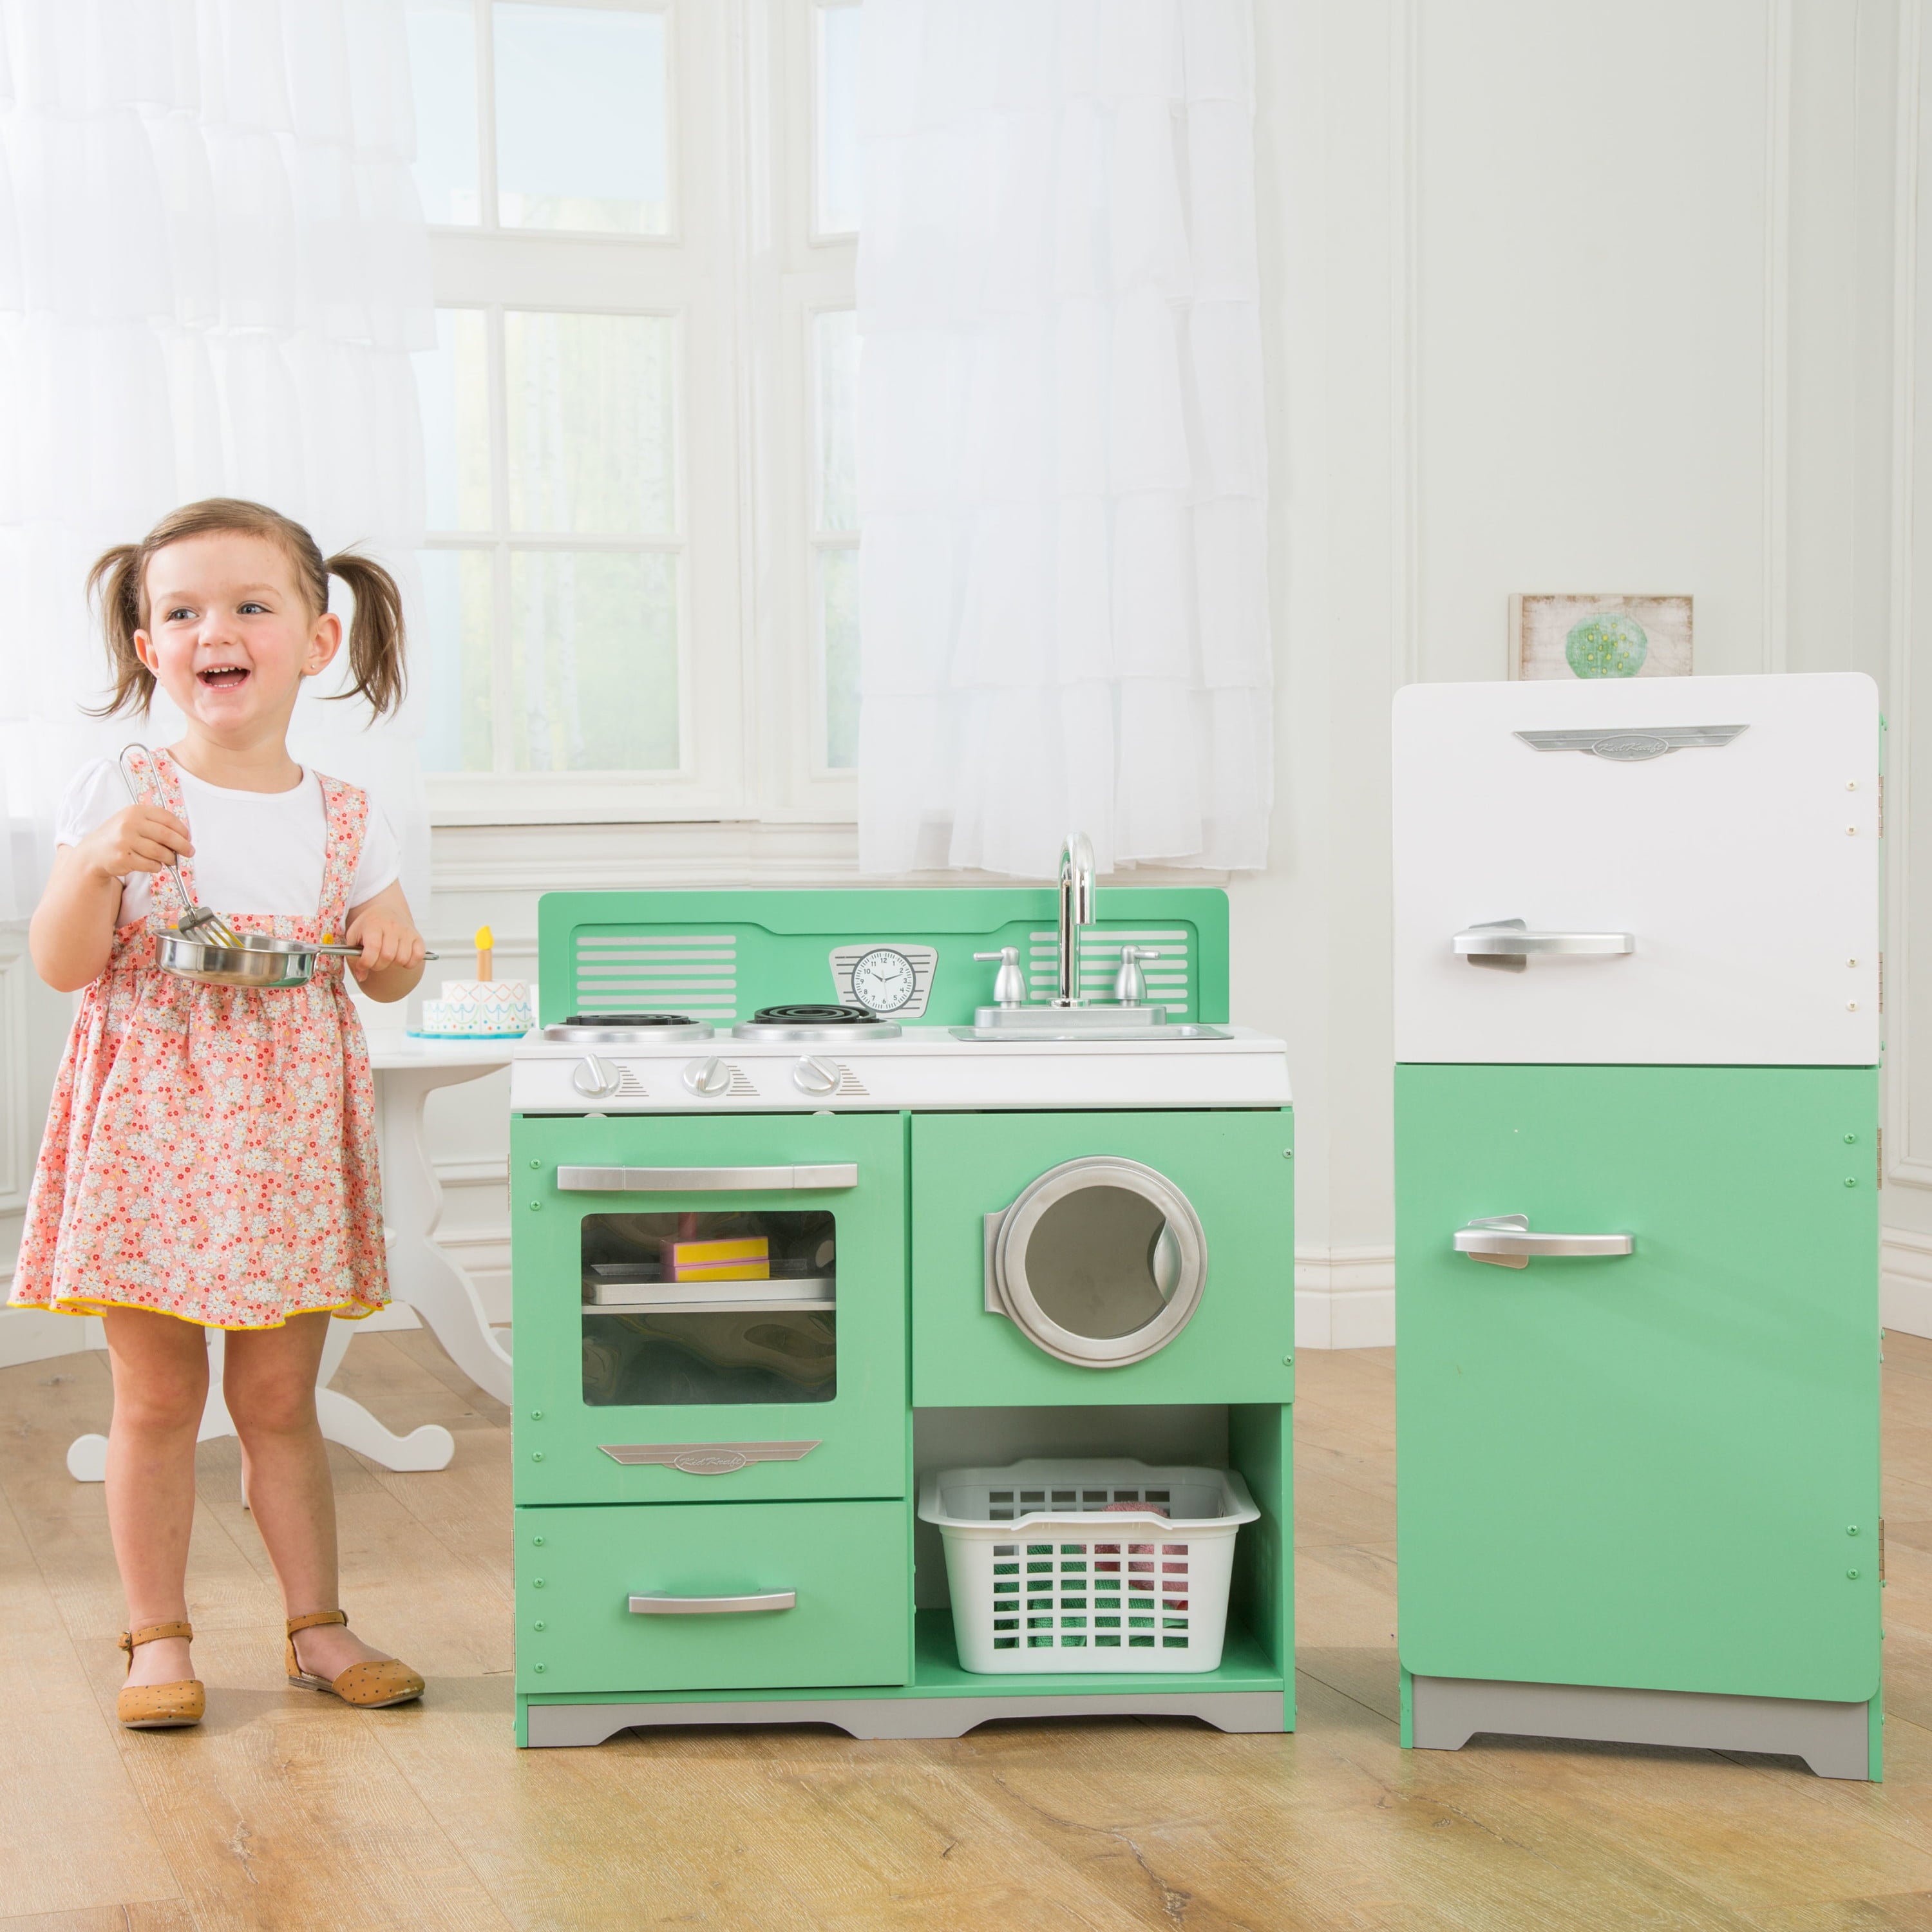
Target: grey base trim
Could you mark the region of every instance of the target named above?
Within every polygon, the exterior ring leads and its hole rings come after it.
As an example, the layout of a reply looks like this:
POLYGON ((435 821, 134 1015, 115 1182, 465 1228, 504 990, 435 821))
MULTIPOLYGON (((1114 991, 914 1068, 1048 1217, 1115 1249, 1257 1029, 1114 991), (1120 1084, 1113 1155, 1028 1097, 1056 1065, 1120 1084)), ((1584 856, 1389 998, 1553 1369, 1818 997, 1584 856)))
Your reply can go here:
POLYGON ((526 1714, 529 1747, 593 1746, 626 1728, 705 1724, 830 1724, 861 1739, 952 1738, 992 1720, 1131 1714, 1194 1717, 1229 1732, 1280 1732, 1284 1728, 1285 1696, 1279 1692, 1091 1695, 793 1699, 755 1702, 692 1700, 530 1706, 526 1714))
POLYGON ((1456 1750, 1478 1732, 1664 1745, 1798 1756, 1821 1777, 1863 1780, 1869 1777, 1868 1703, 1414 1676, 1411 1680, 1412 1741, 1418 1748, 1456 1750))

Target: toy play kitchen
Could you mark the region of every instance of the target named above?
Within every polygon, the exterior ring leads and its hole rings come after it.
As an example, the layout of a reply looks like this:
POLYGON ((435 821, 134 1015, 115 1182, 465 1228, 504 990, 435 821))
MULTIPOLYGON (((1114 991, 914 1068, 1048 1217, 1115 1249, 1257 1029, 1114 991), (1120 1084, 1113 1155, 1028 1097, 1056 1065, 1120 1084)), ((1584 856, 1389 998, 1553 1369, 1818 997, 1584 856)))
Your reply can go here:
POLYGON ((1869 679, 1832 674, 1413 686, 1397 697, 1394 724, 1400 1624, 1406 1743, 1453 1749, 1480 1732, 1792 1754, 1828 1777, 1878 1776, 1880 1602, 1878 1252, 1881 720, 1869 679))
POLYGON ((1288 1460, 1293 1324, 1291 1113, 1282 1042, 1227 1024, 1227 901, 1210 890, 1094 890, 1084 841, 1073 840, 1052 890, 548 894, 539 912, 542 1019, 512 1062, 518 1741, 586 1745, 637 1724, 826 1720, 860 1736, 953 1736, 992 1717, 1129 1712, 1192 1713, 1229 1730, 1282 1730, 1292 1722, 1288 1460))

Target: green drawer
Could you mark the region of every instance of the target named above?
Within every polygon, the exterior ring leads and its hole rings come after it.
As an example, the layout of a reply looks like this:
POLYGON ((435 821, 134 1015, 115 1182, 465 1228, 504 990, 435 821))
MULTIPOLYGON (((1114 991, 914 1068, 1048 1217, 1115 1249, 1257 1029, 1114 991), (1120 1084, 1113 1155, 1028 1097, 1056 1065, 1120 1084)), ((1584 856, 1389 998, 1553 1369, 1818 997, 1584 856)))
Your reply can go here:
POLYGON ((910 1668, 910 1553, 909 1514, 903 1501, 520 1508, 517 1510, 517 1685, 525 1694, 903 1684, 910 1668), (630 1609, 632 1598, 741 1598, 794 1592, 792 1608, 645 1614, 630 1609))

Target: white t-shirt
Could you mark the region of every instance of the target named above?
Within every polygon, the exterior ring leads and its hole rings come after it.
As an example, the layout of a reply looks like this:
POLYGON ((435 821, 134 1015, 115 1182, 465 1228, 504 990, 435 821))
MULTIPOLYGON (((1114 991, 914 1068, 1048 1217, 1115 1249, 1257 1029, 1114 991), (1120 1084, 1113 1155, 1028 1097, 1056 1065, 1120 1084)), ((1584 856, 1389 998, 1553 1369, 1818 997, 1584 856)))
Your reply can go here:
MULTIPOLYGON (((326 842, 326 816, 321 786, 313 770, 304 769, 298 785, 284 793, 268 794, 218 788, 192 776, 176 764, 194 855, 186 867, 198 902, 224 914, 316 916, 321 895, 326 842)), ((129 794, 112 761, 102 758, 81 770, 64 794, 56 818, 56 842, 70 846, 130 803, 129 794)), ((348 906, 360 906, 394 881, 400 875, 400 848, 394 832, 372 802, 348 906)), ((154 874, 136 872, 124 875, 118 926, 145 919, 151 903, 154 874)))

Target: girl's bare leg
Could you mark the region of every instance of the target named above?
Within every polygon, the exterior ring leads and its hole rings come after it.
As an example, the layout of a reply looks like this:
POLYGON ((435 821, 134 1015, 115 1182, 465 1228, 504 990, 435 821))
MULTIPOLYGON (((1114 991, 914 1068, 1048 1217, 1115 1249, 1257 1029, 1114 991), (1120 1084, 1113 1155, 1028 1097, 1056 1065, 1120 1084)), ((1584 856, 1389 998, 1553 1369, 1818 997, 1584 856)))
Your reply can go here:
MULTIPOLYGON (((207 1341, 203 1328, 173 1316, 142 1309, 110 1309, 102 1316, 115 1389, 106 1468, 106 1497, 112 1542, 128 1604, 128 1628, 187 1618, 184 1580, 195 1500, 195 1444, 208 1387, 207 1341)), ((194 1676, 188 1641, 164 1638, 136 1648, 128 1682, 136 1685, 176 1682, 194 1676)))
MULTIPOLYGON (((336 1521, 332 1478, 314 1396, 329 1316, 318 1312, 294 1316, 280 1328, 230 1332, 225 1344, 224 1399, 241 1441, 248 1499, 278 1578, 288 1617, 339 1607, 336 1521)), ((337 1624, 306 1630, 296 1640, 301 1662, 314 1675, 332 1678, 354 1664, 385 1657, 337 1624)))

